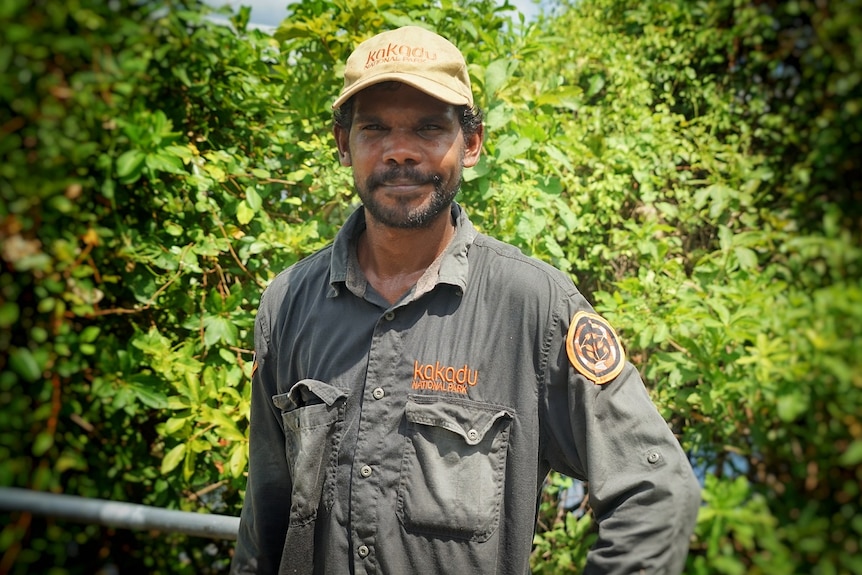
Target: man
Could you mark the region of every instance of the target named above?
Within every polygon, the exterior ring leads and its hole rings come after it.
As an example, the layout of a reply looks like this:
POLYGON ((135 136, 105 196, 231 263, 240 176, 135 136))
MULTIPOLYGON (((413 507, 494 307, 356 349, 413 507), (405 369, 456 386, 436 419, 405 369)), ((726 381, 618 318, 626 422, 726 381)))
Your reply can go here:
POLYGON ((589 481, 590 503, 599 524, 599 538, 590 553, 586 573, 678 573, 682 570, 699 503, 699 489, 686 456, 651 402, 636 370, 626 361, 616 334, 579 293, 568 276, 476 231, 455 199, 463 169, 478 163, 483 139, 481 112, 475 109, 466 64, 458 49, 440 36, 413 26, 380 34, 361 44, 347 61, 344 89, 335 103, 335 137, 341 164, 352 168, 356 191, 362 202, 330 246, 283 271, 264 292, 256 322, 248 484, 232 572, 241 573, 364 574, 528 574, 538 495, 550 469, 589 481))

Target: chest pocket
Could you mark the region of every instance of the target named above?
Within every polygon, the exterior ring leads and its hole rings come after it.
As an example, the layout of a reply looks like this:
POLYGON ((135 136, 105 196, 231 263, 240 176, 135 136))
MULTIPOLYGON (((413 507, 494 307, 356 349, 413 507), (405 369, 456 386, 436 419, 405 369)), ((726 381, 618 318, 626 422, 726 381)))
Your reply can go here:
POLYGON ((321 381, 306 379, 295 383, 288 393, 273 396, 272 401, 281 411, 285 440, 285 453, 292 477, 291 525, 299 525, 315 520, 321 501, 327 510, 331 508, 334 495, 334 478, 338 445, 341 439, 346 395, 342 390, 321 381))
POLYGON ((481 542, 490 538, 499 525, 512 412, 497 406, 468 400, 419 396, 410 396, 406 405, 406 439, 401 467, 397 513, 402 525, 409 531, 447 536, 481 542))

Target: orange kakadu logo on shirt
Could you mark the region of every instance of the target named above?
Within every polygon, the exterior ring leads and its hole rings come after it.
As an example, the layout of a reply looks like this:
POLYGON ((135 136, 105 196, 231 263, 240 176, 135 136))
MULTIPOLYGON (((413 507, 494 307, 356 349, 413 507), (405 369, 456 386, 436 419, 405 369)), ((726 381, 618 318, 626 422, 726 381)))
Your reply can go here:
POLYGON ((475 386, 478 382, 478 370, 471 369, 466 365, 459 367, 443 365, 438 361, 432 364, 421 364, 414 360, 414 369, 412 385, 412 389, 455 393, 467 395, 469 387, 475 386))
POLYGON ((624 366, 625 360, 623 349, 613 328, 602 318, 596 314, 580 311, 575 314, 571 322, 566 339, 566 350, 570 361, 576 370, 596 384, 604 384, 617 377, 621 372, 624 366))

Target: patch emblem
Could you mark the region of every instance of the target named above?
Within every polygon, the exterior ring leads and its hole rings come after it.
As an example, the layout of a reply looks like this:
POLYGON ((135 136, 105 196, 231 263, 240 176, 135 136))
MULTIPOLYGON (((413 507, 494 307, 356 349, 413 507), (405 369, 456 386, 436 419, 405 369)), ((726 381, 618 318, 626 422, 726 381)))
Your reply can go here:
POLYGON ((604 319, 593 313, 579 311, 573 316, 566 339, 566 350, 570 361, 575 369, 580 373, 597 384, 603 384, 617 377, 621 372, 625 363, 625 355, 614 330, 604 319))

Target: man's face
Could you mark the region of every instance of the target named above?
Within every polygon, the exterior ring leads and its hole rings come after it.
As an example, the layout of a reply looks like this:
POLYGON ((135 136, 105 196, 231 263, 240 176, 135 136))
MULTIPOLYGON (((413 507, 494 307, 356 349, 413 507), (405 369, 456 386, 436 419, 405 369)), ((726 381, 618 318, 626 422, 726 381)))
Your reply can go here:
POLYGON ((366 89, 355 96, 353 121, 349 133, 336 125, 335 134, 342 166, 352 166, 355 187, 369 217, 386 226, 396 228, 421 228, 429 225, 448 209, 460 186, 463 167, 475 166, 481 147, 481 132, 465 141, 456 107, 442 102, 418 90, 403 84, 387 84, 366 89))

